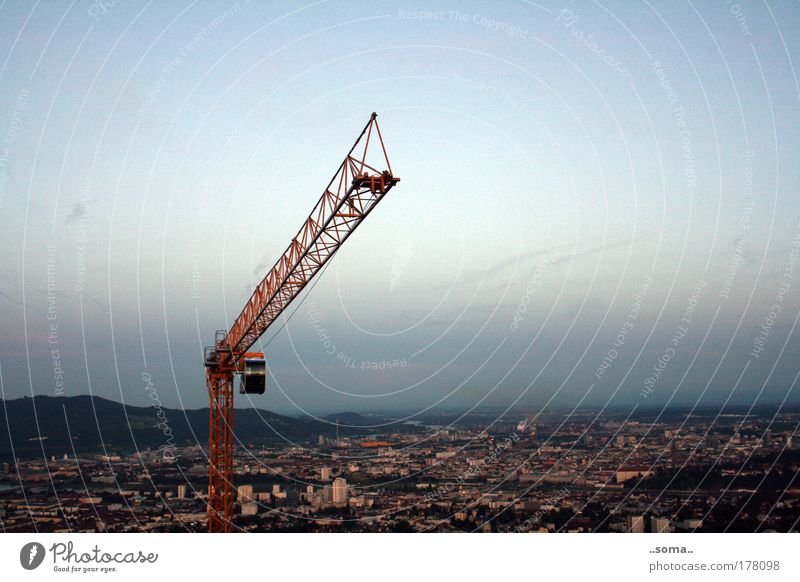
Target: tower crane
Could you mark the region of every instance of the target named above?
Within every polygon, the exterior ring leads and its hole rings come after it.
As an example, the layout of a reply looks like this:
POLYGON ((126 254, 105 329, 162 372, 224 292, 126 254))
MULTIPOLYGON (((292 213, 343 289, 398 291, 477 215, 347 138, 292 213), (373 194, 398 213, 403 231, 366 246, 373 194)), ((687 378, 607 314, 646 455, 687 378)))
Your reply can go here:
POLYGON ((216 331, 214 345, 203 349, 210 403, 209 431, 208 532, 230 532, 233 528, 233 482, 234 476, 233 395, 234 375, 239 376, 240 393, 264 394, 266 382, 266 364, 263 353, 248 351, 331 258, 345 241, 400 179, 393 175, 375 112, 369 119, 308 217, 284 253, 258 285, 230 329, 216 331), (370 146, 378 143, 381 154, 374 166, 367 163, 370 146))

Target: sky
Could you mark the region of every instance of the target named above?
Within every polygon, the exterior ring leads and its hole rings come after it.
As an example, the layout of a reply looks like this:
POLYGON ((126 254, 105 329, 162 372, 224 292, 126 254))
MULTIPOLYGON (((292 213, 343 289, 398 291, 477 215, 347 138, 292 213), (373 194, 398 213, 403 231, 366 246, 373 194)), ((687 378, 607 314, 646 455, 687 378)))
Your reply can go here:
POLYGON ((800 287, 799 88, 797 77, 800 17, 796 2, 369 2, 73 2, 0 3, 0 386, 3 398, 92 394, 132 404, 193 408, 208 406, 202 351, 218 329, 226 329, 305 219, 366 121, 376 111, 394 173, 402 179, 339 251, 328 268, 260 340, 270 370, 266 395, 236 397, 236 404, 298 415, 357 410, 415 414, 439 410, 527 407, 798 404, 800 287))

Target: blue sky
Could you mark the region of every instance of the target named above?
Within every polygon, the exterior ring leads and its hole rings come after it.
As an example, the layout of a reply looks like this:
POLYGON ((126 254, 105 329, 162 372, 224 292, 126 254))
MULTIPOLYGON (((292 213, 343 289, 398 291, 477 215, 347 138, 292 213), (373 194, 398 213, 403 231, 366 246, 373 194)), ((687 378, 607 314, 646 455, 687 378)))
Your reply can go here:
POLYGON ((142 376, 150 373, 165 406, 206 406, 201 350, 218 328, 225 328, 299 227, 372 111, 377 111, 393 168, 402 181, 350 239, 280 333, 270 330, 263 339, 271 374, 267 395, 238 403, 294 413, 351 410, 425 410, 435 406, 621 404, 798 402, 796 320, 800 311, 798 159, 798 12, 796 3, 429 3, 83 2, 4 3, 0 8, 0 249, 0 366, 4 396, 92 393, 140 405, 149 402, 142 376))

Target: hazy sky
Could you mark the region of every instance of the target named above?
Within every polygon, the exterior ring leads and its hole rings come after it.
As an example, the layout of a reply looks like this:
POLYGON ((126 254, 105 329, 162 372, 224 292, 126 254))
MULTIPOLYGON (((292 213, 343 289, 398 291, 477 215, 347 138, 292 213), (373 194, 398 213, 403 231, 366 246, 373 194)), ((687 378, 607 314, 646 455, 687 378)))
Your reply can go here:
POLYGON ((800 16, 797 2, 532 3, 404 2, 398 3, 76 2, 0 3, 0 373, 3 396, 93 394, 146 405, 148 373, 164 406, 207 406, 201 348, 232 323, 249 294, 298 229, 372 111, 377 111, 395 174, 403 179, 347 242, 283 329, 270 329, 261 341, 271 369, 267 395, 251 400, 256 406, 291 413, 361 410, 423 411, 433 406, 621 404, 799 402, 800 343, 795 332, 800 308, 799 90, 797 77, 800 16))

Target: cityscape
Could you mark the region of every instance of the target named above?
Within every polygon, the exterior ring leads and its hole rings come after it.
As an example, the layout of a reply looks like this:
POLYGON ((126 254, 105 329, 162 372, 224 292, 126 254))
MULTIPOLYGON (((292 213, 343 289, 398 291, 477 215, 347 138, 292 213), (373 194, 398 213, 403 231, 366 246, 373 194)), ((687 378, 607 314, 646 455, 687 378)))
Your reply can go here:
MULTIPOLYGON (((475 414, 401 423, 402 431, 362 436, 319 435, 302 441, 240 446, 235 465, 234 531, 315 532, 504 532, 528 533, 591 532, 647 533, 686 532, 795 532, 800 517, 800 454, 795 437, 800 418, 800 410, 743 410, 667 410, 635 414, 581 409, 560 415, 552 412, 493 417, 475 414)), ((203 445, 121 452, 35 457, 3 463, 0 485, 0 522, 5 532, 198 532, 207 530, 208 460, 203 445)))

